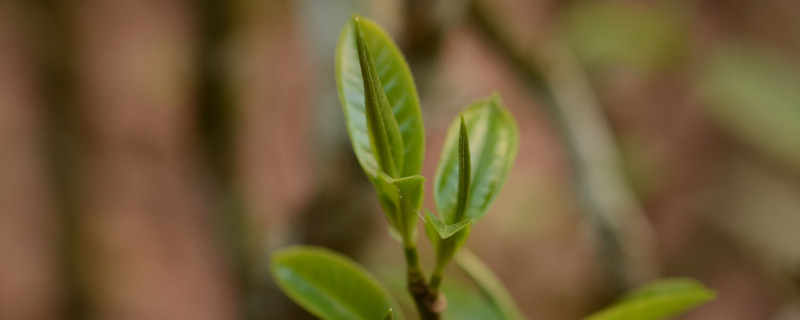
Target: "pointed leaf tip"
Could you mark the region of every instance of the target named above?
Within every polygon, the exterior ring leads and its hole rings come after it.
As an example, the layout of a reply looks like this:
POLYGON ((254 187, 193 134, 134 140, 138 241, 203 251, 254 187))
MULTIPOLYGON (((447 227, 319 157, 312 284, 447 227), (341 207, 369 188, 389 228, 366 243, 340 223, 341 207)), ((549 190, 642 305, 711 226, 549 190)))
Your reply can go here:
POLYGON ((461 221, 465 215, 465 213, 469 196, 471 179, 471 159, 467 127, 463 114, 460 114, 459 142, 458 151, 459 156, 458 163, 458 189, 456 206, 456 210, 453 216, 451 223, 455 223, 461 221))
POLYGON ((392 308, 389 308, 387 312, 382 319, 385 320, 392 320, 394 319, 393 312, 392 308))

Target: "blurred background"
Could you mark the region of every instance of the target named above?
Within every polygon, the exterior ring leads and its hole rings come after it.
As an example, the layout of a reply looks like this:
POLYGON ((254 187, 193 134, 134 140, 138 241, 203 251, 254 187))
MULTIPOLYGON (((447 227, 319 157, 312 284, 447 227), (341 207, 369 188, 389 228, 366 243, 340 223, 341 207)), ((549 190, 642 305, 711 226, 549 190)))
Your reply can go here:
MULTIPOLYGON (((659 276, 693 276, 718 292, 718 299, 682 319, 800 319, 800 2, 793 0, 580 1, 574 0, 398 0, 372 1, 276 0, 196 1, 174 0, 5 0, 0 3, 0 319, 311 319, 276 289, 267 272, 269 251, 296 243, 325 246, 358 260, 387 284, 405 306, 401 247, 388 236, 374 193, 351 151, 334 82, 334 51, 340 29, 354 11, 378 21, 393 36, 410 63, 420 96, 428 140, 423 176, 433 177, 447 125, 470 101, 498 90, 521 128, 519 155, 507 184, 487 216, 474 227, 467 246, 496 272, 525 313, 533 319, 578 319, 603 307, 625 290, 659 276)), ((453 268, 445 283, 453 319, 492 319, 473 283, 453 268)), ((433 208, 429 182, 425 205, 433 208)), ((423 246, 422 255, 431 258, 430 246, 423 246)))

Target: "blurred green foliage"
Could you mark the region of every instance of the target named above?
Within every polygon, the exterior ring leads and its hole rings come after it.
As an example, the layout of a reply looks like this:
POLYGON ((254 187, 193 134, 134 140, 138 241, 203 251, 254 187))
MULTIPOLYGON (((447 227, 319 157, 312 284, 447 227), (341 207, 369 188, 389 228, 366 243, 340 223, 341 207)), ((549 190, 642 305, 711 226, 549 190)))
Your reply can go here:
POLYGON ((590 1, 577 3, 564 13, 562 24, 565 37, 580 61, 590 67, 622 67, 629 66, 644 70, 660 69, 671 65, 684 56, 687 46, 687 30, 683 20, 677 12, 653 6, 637 5, 609 2, 590 1))
POLYGON ((724 129, 750 147, 800 172, 800 69, 795 65, 763 50, 742 46, 723 48, 709 57, 708 63, 699 76, 697 86, 709 116, 724 129))

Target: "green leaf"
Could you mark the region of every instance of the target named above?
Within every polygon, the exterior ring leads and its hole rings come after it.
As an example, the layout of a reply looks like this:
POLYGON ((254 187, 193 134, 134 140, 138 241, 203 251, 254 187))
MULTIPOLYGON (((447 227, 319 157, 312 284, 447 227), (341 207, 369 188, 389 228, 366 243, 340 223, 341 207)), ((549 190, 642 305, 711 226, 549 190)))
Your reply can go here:
POLYGON ((399 206, 400 196, 398 188, 393 183, 393 178, 379 170, 378 171, 373 183, 375 185, 379 201, 385 215, 389 223, 390 227, 394 228, 396 232, 401 233, 399 227, 401 223, 399 206))
MULTIPOLYGON (((371 179, 375 178, 376 172, 380 167, 374 155, 367 118, 367 110, 365 102, 365 83, 359 56, 356 17, 365 41, 365 47, 374 58, 375 70, 370 70, 366 73, 372 88, 377 87, 373 72, 377 73, 378 80, 386 99, 377 99, 379 109, 385 111, 384 102, 388 102, 397 125, 401 138, 402 144, 389 142, 392 148, 402 147, 402 160, 396 162, 403 164, 397 173, 385 172, 393 177, 404 177, 420 174, 425 148, 424 131, 416 88, 408 66, 402 55, 386 32, 373 22, 366 18, 354 16, 342 30, 337 47, 336 62, 336 79, 339 95, 352 144, 356 155, 363 169, 371 179)), ((375 112, 386 122, 388 117, 382 112, 375 112)), ((390 153, 394 160, 396 150, 392 149, 390 153)), ((387 138, 393 129, 390 123, 387 138)), ((376 96, 380 96, 380 92, 375 92, 376 96)))
POLYGON ((458 147, 458 187, 456 207, 451 223, 461 222, 464 216, 468 199, 470 188, 471 162, 470 155, 469 142, 467 130, 463 115, 459 115, 460 121, 458 147))
MULTIPOLYGON (((478 220, 485 214, 505 182, 517 153, 519 138, 517 126, 512 116, 500 101, 499 95, 495 94, 491 97, 476 101, 464 111, 462 115, 469 137, 468 141, 471 167, 471 175, 469 193, 464 218, 478 220)), ((459 154, 458 149, 461 121, 457 118, 451 125, 444 143, 434 182, 434 192, 437 209, 442 216, 445 223, 454 224, 456 218, 459 184, 459 154)))
POLYGON ((439 218, 434 214, 427 209, 425 222, 431 224, 441 239, 446 239, 448 238, 457 232, 463 229, 471 224, 473 220, 471 219, 464 220, 454 224, 447 225, 439 218))
POLYGON ((437 226, 434 221, 425 224, 425 232, 436 252, 436 261, 437 267, 442 268, 448 264, 452 258, 464 245, 471 231, 470 226, 474 219, 467 219, 451 225, 444 225, 444 222, 428 212, 426 220, 436 219, 441 225, 437 226), (451 230, 448 230, 448 226, 451 229, 458 229, 449 234, 451 230))
POLYGON ((424 193, 424 188, 425 177, 417 175, 398 179, 394 179, 379 170, 374 182, 377 190, 379 201, 393 231, 401 236, 400 240, 413 238, 416 234, 416 221, 421 216, 418 212, 421 206, 424 193))
POLYGON ((478 286, 493 304, 502 316, 500 319, 513 320, 526 319, 524 315, 518 307, 510 294, 502 283, 486 265, 476 256, 468 250, 462 250, 456 257, 455 262, 478 286))
POLYGON ((696 307, 715 298, 715 293, 695 280, 684 278, 674 278, 656 281, 632 292, 624 297, 616 304, 587 318, 587 320, 657 320, 672 317, 696 307))
POLYGON ((710 118, 749 147, 788 166, 796 171, 800 171, 800 66, 766 52, 746 47, 729 47, 721 50, 710 57, 708 65, 704 68, 698 81, 700 93, 710 118))
POLYGON ((381 170, 390 176, 397 177, 397 172, 402 171, 403 153, 403 143, 396 120, 391 110, 389 103, 381 85, 373 58, 369 48, 358 17, 353 17, 356 28, 357 50, 364 86, 365 104, 368 130, 371 148, 381 170))
POLYGON ((395 178, 392 182, 399 192, 399 215, 402 225, 400 226, 408 240, 416 238, 417 226, 417 222, 421 215, 419 211, 421 207, 424 195, 424 183, 426 180, 423 176, 417 175, 396 179, 395 178))
MULTIPOLYGON (((415 212, 421 207, 424 195, 424 183, 426 179, 423 176, 417 175, 401 178, 392 180, 392 183, 397 187, 403 204, 410 206, 413 210, 415 212)), ((414 215, 416 220, 417 215, 416 212, 414 215)))
POLYGON ((277 284, 286 295, 299 305, 314 315, 322 319, 331 320, 363 319, 367 320, 382 319, 388 309, 392 308, 392 303, 385 289, 364 269, 345 257, 326 249, 302 246, 298 246, 280 250, 272 254, 271 272, 277 284))

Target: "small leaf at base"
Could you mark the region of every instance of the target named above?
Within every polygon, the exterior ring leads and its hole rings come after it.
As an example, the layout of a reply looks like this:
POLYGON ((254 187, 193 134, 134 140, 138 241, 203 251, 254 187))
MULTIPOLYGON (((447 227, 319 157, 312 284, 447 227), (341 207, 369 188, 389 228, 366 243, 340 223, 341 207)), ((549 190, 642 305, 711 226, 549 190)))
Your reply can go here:
POLYGON ((469 219, 452 224, 448 225, 443 222, 443 221, 430 211, 426 209, 426 217, 425 222, 433 226, 436 231, 439 235, 441 239, 446 239, 468 226, 473 222, 473 219, 469 219))

